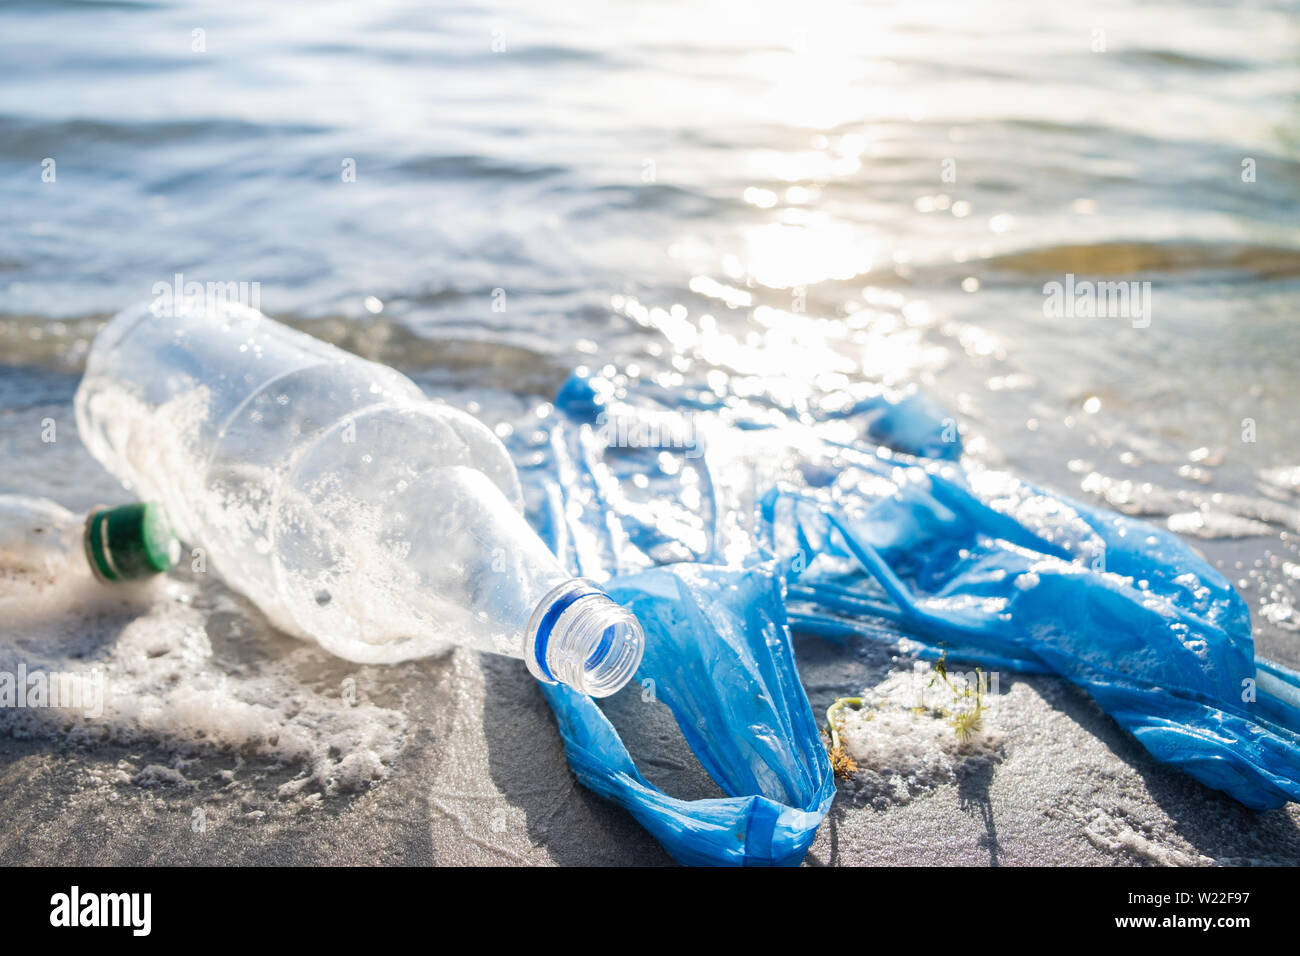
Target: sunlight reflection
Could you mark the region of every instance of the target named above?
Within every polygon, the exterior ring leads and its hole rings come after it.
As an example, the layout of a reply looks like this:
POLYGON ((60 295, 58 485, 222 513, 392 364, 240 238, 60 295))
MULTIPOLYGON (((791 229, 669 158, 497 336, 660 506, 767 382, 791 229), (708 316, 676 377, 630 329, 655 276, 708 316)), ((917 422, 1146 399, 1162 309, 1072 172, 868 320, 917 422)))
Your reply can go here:
POLYGON ((829 279, 847 280, 869 272, 872 266, 874 242, 857 227, 835 221, 825 214, 813 213, 802 223, 772 223, 750 229, 746 235, 749 274, 759 283, 770 288, 788 288, 813 284, 829 279))

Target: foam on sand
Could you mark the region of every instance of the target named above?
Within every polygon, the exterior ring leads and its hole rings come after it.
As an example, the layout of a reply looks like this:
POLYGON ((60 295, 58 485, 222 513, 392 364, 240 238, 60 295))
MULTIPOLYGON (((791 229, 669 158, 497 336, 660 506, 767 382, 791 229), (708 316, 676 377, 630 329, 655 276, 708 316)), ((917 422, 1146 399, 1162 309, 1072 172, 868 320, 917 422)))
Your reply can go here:
POLYGON ((356 678, 304 680, 316 668, 317 678, 331 670, 317 667, 320 650, 281 636, 256 623, 218 583, 170 577, 132 586, 103 587, 86 575, 13 575, 0 563, 0 673, 76 675, 102 688, 102 700, 92 701, 88 690, 81 707, 11 706, 0 708, 0 729, 15 737, 54 737, 76 746, 103 743, 154 745, 172 756, 171 766, 149 765, 129 779, 140 786, 186 786, 182 759, 200 752, 225 752, 297 770, 289 795, 356 791, 389 774, 407 726, 402 712, 356 699, 356 678))
POLYGON ((918 794, 952 782, 972 763, 996 762, 1002 755, 1002 737, 996 726, 996 699, 986 692, 981 695, 979 719, 960 721, 959 717, 975 712, 975 698, 964 692, 975 681, 956 674, 945 678, 928 663, 918 662, 910 670, 896 669, 861 695, 861 707, 839 711, 836 717, 840 740, 856 766, 847 787, 877 807, 908 803, 918 794))

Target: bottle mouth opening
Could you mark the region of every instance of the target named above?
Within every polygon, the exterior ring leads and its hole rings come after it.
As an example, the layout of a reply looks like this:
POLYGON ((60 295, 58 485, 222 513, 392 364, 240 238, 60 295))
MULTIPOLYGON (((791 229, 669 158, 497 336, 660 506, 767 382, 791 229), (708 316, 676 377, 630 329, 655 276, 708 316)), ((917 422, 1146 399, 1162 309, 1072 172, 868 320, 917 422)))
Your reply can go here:
POLYGON ((539 604, 528 625, 525 642, 525 659, 531 673, 545 683, 564 683, 589 696, 602 697, 615 693, 630 681, 641 661, 644 651, 644 634, 635 616, 614 601, 595 584, 575 578, 550 592, 539 604))

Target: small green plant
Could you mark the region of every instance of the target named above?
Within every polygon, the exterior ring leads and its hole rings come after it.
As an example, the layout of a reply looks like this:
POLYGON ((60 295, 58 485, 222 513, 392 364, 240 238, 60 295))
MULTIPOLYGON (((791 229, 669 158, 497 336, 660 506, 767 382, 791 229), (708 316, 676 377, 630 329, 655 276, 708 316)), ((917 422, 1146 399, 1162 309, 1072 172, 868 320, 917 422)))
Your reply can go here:
MULTIPOLYGON (((984 714, 987 708, 984 698, 984 676, 980 668, 976 667, 974 689, 968 684, 959 688, 948 676, 945 650, 933 666, 933 676, 921 691, 920 705, 909 709, 914 715, 929 714, 947 720, 961 744, 966 744, 982 729, 984 714), (925 701, 925 689, 940 682, 952 694, 951 704, 946 705, 928 706, 925 701)), ((843 697, 835 700, 826 711, 828 747, 832 768, 837 777, 848 778, 857 771, 857 764, 848 753, 839 735, 839 714, 846 708, 860 709, 867 706, 862 697, 843 697)), ((866 719, 872 719, 869 712, 866 719)))
POLYGON ((834 701, 827 710, 827 729, 830 742, 829 752, 833 773, 843 778, 847 778, 857 771, 856 762, 849 756, 840 739, 836 722, 838 713, 845 707, 862 708, 864 699, 857 697, 843 697, 834 701))
MULTIPOLYGON (((946 649, 934 666, 936 677, 941 680, 953 694, 953 706, 946 708, 939 708, 938 713, 949 721, 961 743, 967 743, 983 727, 983 717, 986 707, 983 696, 984 678, 981 668, 976 668, 973 694, 969 684, 959 689, 952 683, 946 671, 946 649)), ((932 677, 931 686, 935 682, 932 677)))

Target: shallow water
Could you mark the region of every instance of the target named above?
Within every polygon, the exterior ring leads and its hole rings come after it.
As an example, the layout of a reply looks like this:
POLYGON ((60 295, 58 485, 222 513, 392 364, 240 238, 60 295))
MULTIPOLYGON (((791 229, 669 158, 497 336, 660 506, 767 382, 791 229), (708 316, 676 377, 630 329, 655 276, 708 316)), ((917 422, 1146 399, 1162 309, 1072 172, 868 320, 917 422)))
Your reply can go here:
MULTIPOLYGON (((567 369, 580 362, 787 378, 794 392, 859 378, 920 383, 958 413, 974 454, 1060 488, 1154 514, 1213 511, 1175 524, 1198 535, 1243 535, 1251 546, 1216 548, 1267 605, 1292 602, 1283 562, 1295 557, 1297 444, 1300 175, 1300 35, 1295 4, 839 3, 735 5, 664 0, 620 5, 617 15, 595 5, 293 4, 244 11, 202 4, 22 3, 6 7, 0 49, 9 68, 0 80, 0 289, 2 485, 29 490, 46 480, 31 440, 36 405, 63 408, 93 321, 176 281, 253 283, 262 308, 394 364, 497 423, 546 398, 567 369), (1146 328, 1125 318, 1056 318, 1045 315, 1043 285, 1072 274, 1084 280, 1152 282, 1146 328)), ((90 474, 59 476, 74 498, 90 474)))
POLYGON ((506 432, 524 428, 575 364, 612 365, 668 384, 722 375, 785 391, 793 403, 854 380, 920 385, 957 415, 971 459, 1171 525, 1224 570, 1249 599, 1262 652, 1300 665, 1300 356, 1300 109, 1300 20, 1296 3, 977 2, 726 4, 712 0, 561 4, 282 3, 255 7, 62 0, 6 4, 0 23, 0 413, 0 491, 44 492, 75 508, 114 496, 114 484, 78 446, 70 406, 87 341, 104 317, 175 282, 253 283, 262 309, 401 370, 506 432), (1141 317, 1056 317, 1045 312, 1045 283, 1084 280, 1150 282, 1149 311, 1141 317))

